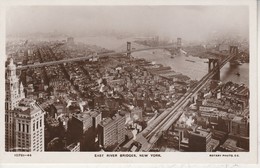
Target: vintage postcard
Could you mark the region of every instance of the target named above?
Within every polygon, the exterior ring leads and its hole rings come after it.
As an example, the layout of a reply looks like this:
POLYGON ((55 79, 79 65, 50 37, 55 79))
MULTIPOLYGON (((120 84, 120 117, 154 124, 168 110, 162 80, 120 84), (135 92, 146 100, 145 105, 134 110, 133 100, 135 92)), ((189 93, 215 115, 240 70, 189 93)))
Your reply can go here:
POLYGON ((256 164, 258 156, 258 136, 257 77, 256 0, 224 1, 187 1, 96 1, 29 1, 17 1, 1 2, 1 96, 3 101, 0 106, 2 110, 0 126, 1 132, 0 163, 188 163, 209 163, 256 164))

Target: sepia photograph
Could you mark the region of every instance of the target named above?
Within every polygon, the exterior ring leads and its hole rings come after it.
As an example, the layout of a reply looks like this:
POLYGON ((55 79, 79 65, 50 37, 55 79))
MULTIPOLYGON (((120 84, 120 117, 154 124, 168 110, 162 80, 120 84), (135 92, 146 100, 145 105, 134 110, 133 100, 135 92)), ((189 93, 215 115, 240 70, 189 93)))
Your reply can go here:
POLYGON ((76 156, 73 152, 91 154, 95 159, 104 158, 134 158, 141 159, 146 157, 159 159, 167 155, 204 154, 204 158, 219 159, 241 159, 242 155, 254 154, 252 161, 257 155, 256 139, 257 129, 250 124, 256 125, 257 108, 255 103, 252 112, 252 92, 257 92, 250 86, 257 84, 251 78, 249 73, 252 62, 256 60, 255 49, 253 53, 250 38, 250 5, 173 5, 56 5, 49 5, 12 5, 5 9, 5 57, 3 56, 5 76, 5 105, 4 121, 1 126, 4 130, 4 152, 15 157, 33 158, 36 153, 43 153, 76 156))

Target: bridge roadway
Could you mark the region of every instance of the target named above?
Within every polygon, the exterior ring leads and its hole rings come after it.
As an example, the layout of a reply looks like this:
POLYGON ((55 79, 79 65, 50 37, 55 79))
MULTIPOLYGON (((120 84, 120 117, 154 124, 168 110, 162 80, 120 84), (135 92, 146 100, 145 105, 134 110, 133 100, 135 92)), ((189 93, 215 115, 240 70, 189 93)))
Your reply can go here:
POLYGON ((141 151, 145 152, 150 150, 162 134, 162 132, 167 130, 180 116, 182 112, 181 108, 186 107, 189 102, 190 98, 193 96, 200 90, 205 86, 209 79, 213 77, 216 72, 220 69, 236 55, 231 54, 233 55, 230 55, 219 64, 219 66, 214 68, 200 80, 196 86, 192 88, 187 92, 175 103, 173 107, 169 108, 166 110, 160 115, 148 126, 144 129, 141 133, 137 134, 136 139, 134 140, 129 141, 123 148, 125 149, 129 149, 134 142, 138 142, 141 143, 142 147, 139 151, 141 151))
POLYGON ((38 67, 49 66, 58 64, 69 63, 79 61, 84 61, 89 59, 93 57, 105 57, 120 54, 130 53, 143 51, 157 49, 161 49, 172 48, 175 46, 171 45, 167 45, 165 46, 151 47, 147 48, 137 49, 128 51, 128 50, 123 51, 119 52, 116 52, 104 53, 96 55, 97 56, 89 55, 87 56, 74 58, 61 60, 48 62, 39 63, 26 65, 22 66, 19 66, 15 69, 20 70, 21 70, 29 68, 34 68, 38 67))

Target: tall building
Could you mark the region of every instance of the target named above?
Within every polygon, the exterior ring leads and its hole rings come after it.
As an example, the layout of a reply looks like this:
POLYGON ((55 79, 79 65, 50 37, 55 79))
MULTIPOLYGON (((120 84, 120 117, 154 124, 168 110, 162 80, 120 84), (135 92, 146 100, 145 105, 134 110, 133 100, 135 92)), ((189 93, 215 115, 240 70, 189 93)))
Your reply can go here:
POLYGON ((19 79, 16 74, 16 66, 14 63, 12 57, 9 61, 9 65, 7 66, 5 84, 5 90, 6 94, 5 99, 5 110, 13 110, 23 98, 25 98, 24 90, 23 85, 21 82, 19 85, 19 79))
POLYGON ((6 125, 5 132, 6 140, 5 145, 6 151, 35 151, 40 152, 44 151, 44 113, 40 106, 33 100, 24 98, 26 99, 21 100, 19 106, 15 107, 14 110, 6 111, 5 120, 6 125))
POLYGON ((211 148, 210 142, 212 138, 212 133, 205 130, 199 130, 199 129, 195 131, 191 131, 189 135, 189 147, 190 151, 195 152, 208 152, 212 151, 211 148))
POLYGON ((249 137, 249 123, 247 119, 242 117, 236 116, 231 122, 231 128, 230 133, 237 136, 248 137, 249 137))
POLYGON ((107 118, 100 123, 98 127, 98 135, 99 145, 101 146, 105 149, 107 149, 111 150, 111 148, 115 148, 116 147, 125 141, 126 130, 124 126, 125 122, 125 116, 119 114, 115 114, 113 117, 109 118, 107 118))
POLYGON ((83 151, 87 151, 92 149, 93 145, 95 145, 95 139, 97 135, 97 127, 98 125, 101 121, 101 112, 92 110, 91 111, 87 111, 77 114, 75 114, 73 115, 68 128, 70 133, 71 139, 71 143, 77 142, 80 141, 80 150, 83 151))
POLYGON ((98 129, 97 128, 98 125, 101 121, 101 113, 97 111, 85 111, 83 112, 78 114, 74 114, 72 117, 70 126, 69 126, 72 133, 72 136, 76 139, 80 139, 85 132, 90 128, 98 129))
POLYGON ((24 94, 22 82, 20 85, 19 80, 16 74, 16 67, 13 62, 13 59, 11 58, 8 66, 6 72, 6 87, 5 110, 5 150, 8 151, 44 151, 44 111, 34 100, 30 99, 26 99, 24 94))

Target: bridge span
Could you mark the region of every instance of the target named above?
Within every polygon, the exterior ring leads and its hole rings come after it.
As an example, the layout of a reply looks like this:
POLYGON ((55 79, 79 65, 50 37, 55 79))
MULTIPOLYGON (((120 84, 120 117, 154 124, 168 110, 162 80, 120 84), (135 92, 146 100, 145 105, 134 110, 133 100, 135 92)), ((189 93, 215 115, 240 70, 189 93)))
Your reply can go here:
POLYGON ((102 53, 102 54, 95 55, 91 55, 80 57, 68 59, 66 59, 55 61, 39 63, 26 65, 22 66, 19 66, 15 69, 20 70, 31 68, 34 68, 48 66, 60 64, 66 63, 70 63, 80 61, 85 61, 90 59, 94 57, 99 57, 99 58, 116 55, 123 54, 127 54, 129 57, 131 54, 131 53, 143 51, 149 50, 160 49, 164 49, 171 48, 175 47, 172 45, 160 46, 154 47, 150 47, 138 49, 131 49, 131 44, 129 41, 127 44, 127 50, 119 52, 102 53))
POLYGON ((183 113, 181 109, 186 106, 187 106, 189 102, 191 97, 197 94, 197 92, 203 88, 210 79, 214 77, 216 73, 219 73, 219 70, 227 63, 233 59, 233 58, 237 55, 232 53, 221 62, 217 62, 219 63, 205 75, 197 84, 197 85, 192 88, 187 92, 175 103, 173 107, 167 109, 160 115, 150 124, 141 132, 137 135, 135 140, 133 140, 129 141, 125 146, 124 144, 123 150, 125 150, 129 149, 134 142, 137 142, 141 144, 141 147, 139 151, 141 151, 146 152, 150 150, 160 137, 162 135, 163 131, 166 131, 181 115, 183 113))

